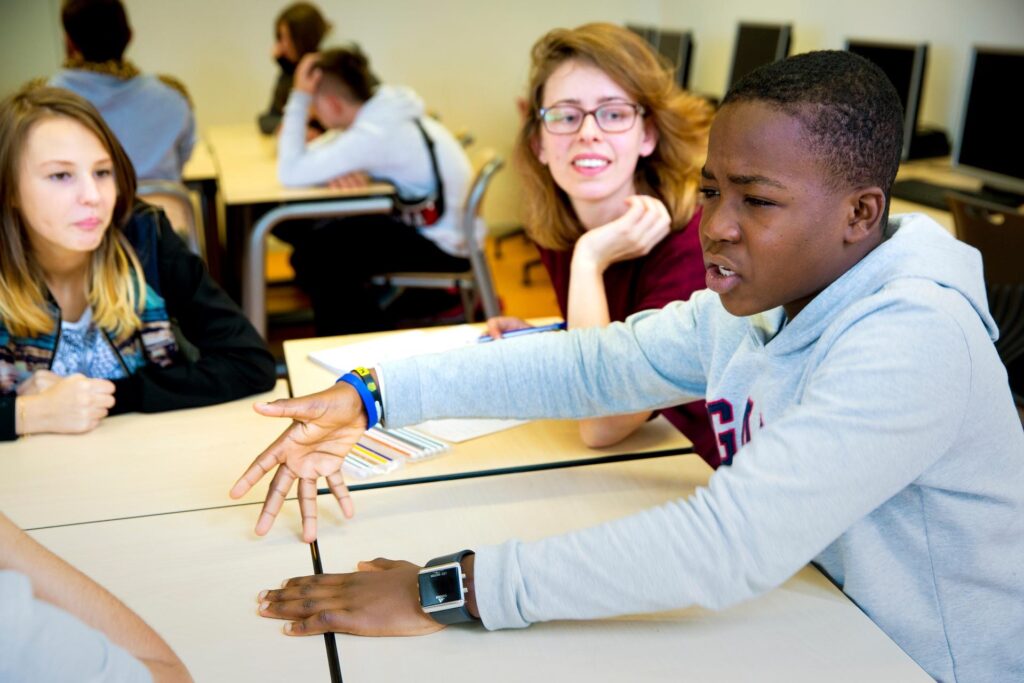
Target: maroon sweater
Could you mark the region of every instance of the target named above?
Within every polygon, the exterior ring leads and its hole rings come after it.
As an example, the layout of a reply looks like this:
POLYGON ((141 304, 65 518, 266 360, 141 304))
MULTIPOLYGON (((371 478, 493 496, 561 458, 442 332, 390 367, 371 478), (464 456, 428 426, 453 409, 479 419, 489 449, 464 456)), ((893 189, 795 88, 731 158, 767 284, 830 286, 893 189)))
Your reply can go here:
MULTIPOLYGON (((622 321, 631 314, 644 310, 663 307, 671 301, 688 299, 693 292, 705 288, 705 271, 698 233, 700 214, 699 209, 684 229, 671 233, 644 257, 612 264, 604 273, 604 282, 611 321, 622 321)), ((720 457, 715 436, 703 400, 660 410, 673 425, 693 442, 695 450, 712 468, 720 465, 720 457)), ((567 314, 567 303, 573 251, 558 251, 540 248, 540 257, 550 276, 563 317, 567 314)))

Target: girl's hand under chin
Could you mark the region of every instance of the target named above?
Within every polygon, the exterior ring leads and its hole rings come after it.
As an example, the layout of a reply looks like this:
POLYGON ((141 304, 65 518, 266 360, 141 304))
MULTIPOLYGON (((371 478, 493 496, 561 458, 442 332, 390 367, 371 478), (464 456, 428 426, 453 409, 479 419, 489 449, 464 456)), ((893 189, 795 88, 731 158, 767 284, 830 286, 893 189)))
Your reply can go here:
POLYGON ((628 208, 622 216, 606 224, 588 231, 582 235, 576 243, 573 261, 588 264, 602 272, 613 263, 645 256, 670 233, 671 221, 668 211, 661 201, 651 196, 635 195, 626 199, 628 208))

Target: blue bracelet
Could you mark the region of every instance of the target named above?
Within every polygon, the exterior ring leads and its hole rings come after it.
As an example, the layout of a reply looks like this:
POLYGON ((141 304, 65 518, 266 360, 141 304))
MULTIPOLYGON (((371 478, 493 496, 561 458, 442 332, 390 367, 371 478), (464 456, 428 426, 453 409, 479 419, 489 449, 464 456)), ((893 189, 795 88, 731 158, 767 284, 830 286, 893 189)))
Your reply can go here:
POLYGON ((359 395, 367 415, 367 428, 375 426, 379 421, 379 417, 376 403, 372 394, 360 377, 353 373, 349 372, 341 376, 336 382, 344 382, 354 387, 359 395))

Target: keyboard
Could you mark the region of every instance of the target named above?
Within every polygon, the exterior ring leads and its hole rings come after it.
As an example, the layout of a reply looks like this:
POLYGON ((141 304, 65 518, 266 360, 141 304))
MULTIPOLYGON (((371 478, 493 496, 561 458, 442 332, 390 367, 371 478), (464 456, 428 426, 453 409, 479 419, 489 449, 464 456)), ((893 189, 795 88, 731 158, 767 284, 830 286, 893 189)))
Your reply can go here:
POLYGON ((1019 205, 1019 198, 1015 198, 1011 195, 984 189, 977 191, 971 191, 945 186, 924 181, 923 180, 901 180, 894 182, 891 193, 893 198, 899 199, 940 210, 949 211, 945 198, 946 193, 953 192, 968 196, 1005 207, 1010 210, 1015 210, 1019 205))

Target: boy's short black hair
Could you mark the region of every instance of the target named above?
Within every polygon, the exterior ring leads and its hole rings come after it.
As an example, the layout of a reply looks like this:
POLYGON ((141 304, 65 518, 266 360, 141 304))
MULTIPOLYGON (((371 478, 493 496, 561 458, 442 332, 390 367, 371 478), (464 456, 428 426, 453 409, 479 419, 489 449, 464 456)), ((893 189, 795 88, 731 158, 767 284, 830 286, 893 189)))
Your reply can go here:
POLYGON ((900 163, 902 151, 903 113, 901 102, 894 87, 879 67, 864 58, 846 51, 818 51, 798 55, 760 67, 747 75, 733 86, 723 99, 722 107, 738 102, 761 101, 774 105, 802 120, 813 152, 818 155, 837 183, 855 187, 879 186, 888 197, 900 163))
POLYGON ((370 69, 368 60, 359 47, 353 44, 347 47, 330 49, 322 52, 317 60, 316 65, 323 73, 323 81, 340 88, 344 95, 349 99, 359 103, 369 100, 376 91, 380 82, 370 69))
POLYGON ((126 48, 131 38, 131 31, 125 10, 120 0, 64 0, 61 14, 64 30, 85 61, 96 63, 111 61, 121 61, 126 48))

